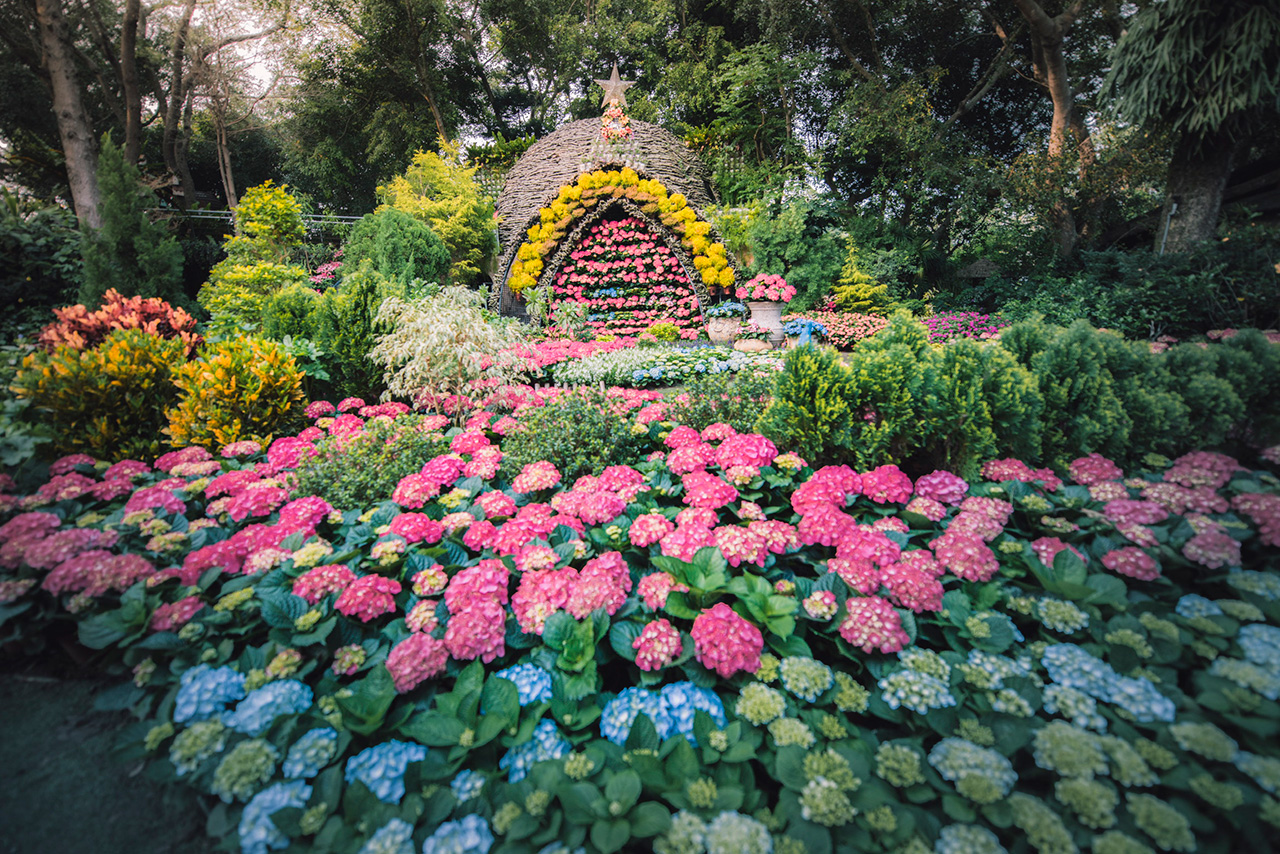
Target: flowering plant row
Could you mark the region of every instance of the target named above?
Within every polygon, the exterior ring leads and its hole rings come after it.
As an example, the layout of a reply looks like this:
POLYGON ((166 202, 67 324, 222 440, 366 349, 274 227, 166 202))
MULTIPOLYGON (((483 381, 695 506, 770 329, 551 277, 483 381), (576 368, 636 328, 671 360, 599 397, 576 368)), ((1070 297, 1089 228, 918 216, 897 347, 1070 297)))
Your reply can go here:
POLYGON ((555 320, 556 307, 569 302, 585 303, 587 325, 597 333, 613 335, 638 335, 657 322, 674 323, 681 338, 692 339, 698 336, 702 323, 697 296, 674 253, 641 221, 633 216, 617 220, 606 220, 593 225, 556 276, 552 289, 552 309, 548 319, 555 320))
POLYGON ((998 337, 1000 330, 1010 325, 988 314, 980 314, 976 312, 946 312, 923 318, 922 321, 929 330, 931 342, 945 342, 958 338, 968 338, 987 340, 998 337))
POLYGON ((796 290, 793 286, 789 285, 782 276, 774 274, 758 274, 744 284, 737 287, 736 296, 740 299, 759 301, 788 302, 795 296, 796 290))
POLYGON ((551 371, 556 382, 569 385, 611 385, 641 388, 679 385, 698 375, 741 372, 747 370, 772 373, 781 369, 782 358, 765 354, 746 354, 709 347, 689 348, 654 347, 633 349, 598 355, 558 365, 551 371))
POLYGON ((858 341, 875 334, 888 326, 888 319, 880 316, 851 312, 822 311, 810 311, 803 314, 787 314, 783 316, 784 323, 796 320, 809 320, 822 325, 827 331, 827 342, 838 349, 845 350, 851 349, 858 341))
POLYGON ((661 183, 652 179, 643 179, 631 168, 619 170, 600 170, 583 174, 574 184, 564 187, 552 204, 539 210, 539 222, 528 230, 528 241, 520 246, 510 269, 508 285, 516 294, 536 284, 544 271, 545 261, 569 232, 573 223, 598 204, 608 204, 612 199, 626 198, 641 206, 642 211, 657 218, 663 225, 672 229, 692 256, 704 284, 729 288, 734 282, 734 272, 728 262, 724 244, 712 241, 710 224, 700 219, 682 194, 669 194, 661 183))
POLYGON ((1097 454, 1076 459, 1062 478, 1011 459, 988 462, 974 483, 939 470, 914 481, 890 464, 868 471, 812 466, 763 439, 716 423, 701 431, 661 421, 662 403, 635 412, 652 450, 643 459, 565 484, 548 460, 503 477, 501 434, 512 426, 482 411, 461 428, 417 417, 413 429, 439 432, 449 446, 374 507, 341 507, 288 490, 289 473, 323 440, 358 436, 374 420, 397 423, 399 408, 312 405, 316 424, 296 437, 225 447, 221 460, 192 447, 147 464, 64 457, 33 496, 6 495, 0 546, 5 627, 35 634, 54 613, 70 613, 86 645, 111 650, 133 673, 135 709, 150 722, 142 745, 172 776, 220 800, 209 821, 251 854, 290 847, 337 852, 607 852, 648 847, 660 852, 1006 851, 1264 850, 1280 821, 1280 709, 1280 480, 1215 453, 1149 460, 1153 473, 1127 473, 1097 454))

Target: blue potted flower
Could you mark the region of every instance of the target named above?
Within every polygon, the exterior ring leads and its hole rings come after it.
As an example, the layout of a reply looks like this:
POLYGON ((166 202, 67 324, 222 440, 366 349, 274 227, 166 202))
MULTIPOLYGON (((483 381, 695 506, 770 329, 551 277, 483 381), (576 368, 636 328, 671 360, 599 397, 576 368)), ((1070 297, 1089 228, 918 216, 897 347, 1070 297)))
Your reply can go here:
POLYGON ((703 313, 707 321, 707 334, 712 343, 720 345, 728 345, 732 343, 747 313, 746 306, 740 302, 723 302, 706 308, 703 313))
POLYGON ((783 326, 783 331, 787 338, 789 346, 796 346, 811 343, 815 340, 821 340, 827 338, 827 328, 821 323, 807 318, 799 317, 786 322, 783 326))

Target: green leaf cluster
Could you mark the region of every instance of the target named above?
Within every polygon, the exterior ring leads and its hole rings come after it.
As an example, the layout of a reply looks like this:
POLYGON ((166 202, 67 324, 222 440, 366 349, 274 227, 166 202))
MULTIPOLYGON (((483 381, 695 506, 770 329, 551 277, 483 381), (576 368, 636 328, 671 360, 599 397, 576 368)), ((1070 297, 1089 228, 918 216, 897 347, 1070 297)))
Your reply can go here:
POLYGON ((343 265, 357 266, 367 258, 378 273, 407 290, 414 280, 438 283, 447 282, 451 260, 449 250, 427 223, 395 208, 386 207, 365 216, 355 225, 343 248, 343 265))

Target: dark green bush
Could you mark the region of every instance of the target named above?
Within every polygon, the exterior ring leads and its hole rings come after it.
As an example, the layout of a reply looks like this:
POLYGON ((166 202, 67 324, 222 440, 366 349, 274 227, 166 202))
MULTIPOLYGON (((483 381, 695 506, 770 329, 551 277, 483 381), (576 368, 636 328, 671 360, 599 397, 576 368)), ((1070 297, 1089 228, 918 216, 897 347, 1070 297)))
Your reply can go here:
POLYGON ((260 332, 263 336, 276 340, 282 340, 287 336, 315 339, 319 330, 323 298, 314 288, 301 284, 284 288, 270 297, 265 304, 260 332))
POLYGON ((672 402, 667 409, 668 417, 673 421, 701 430, 713 423, 727 423, 740 432, 753 432, 756 423, 774 388, 777 376, 726 372, 700 376, 686 384, 687 398, 672 402))
POLYGON ((297 481, 294 494, 298 496, 319 495, 335 507, 367 508, 389 499, 399 481, 407 475, 419 471, 427 462, 448 450, 448 441, 439 432, 425 433, 416 428, 424 416, 412 415, 400 416, 391 423, 379 420, 370 421, 362 434, 354 439, 323 439, 318 444, 319 455, 302 460, 296 469, 297 481))
POLYGON ((368 400, 376 399, 386 387, 382 368, 368 358, 380 329, 375 319, 382 301, 389 296, 405 296, 404 288, 380 275, 367 260, 354 272, 344 278, 340 286, 326 291, 321 302, 314 341, 323 351, 336 392, 341 397, 355 396, 368 400))
POLYGON ((107 134, 103 139, 98 161, 97 178, 101 193, 102 228, 86 230, 83 241, 84 279, 77 301, 92 309, 98 307, 107 291, 114 289, 125 296, 159 297, 175 305, 187 302, 183 286, 183 255, 176 238, 151 220, 148 210, 159 206, 154 194, 143 182, 136 167, 126 161, 121 150, 107 134))
POLYGON ((407 289, 414 279, 443 284, 447 279, 451 262, 450 251, 427 224, 402 211, 392 208, 385 209, 366 215, 354 227, 343 249, 345 264, 355 267, 366 259, 372 262, 373 269, 386 278, 407 289))
POLYGON ((519 420, 523 428, 503 440, 503 471, 509 478, 518 474, 524 465, 541 460, 551 461, 561 473, 563 480, 570 484, 581 475, 598 473, 610 465, 623 464, 635 459, 649 442, 647 434, 633 435, 630 420, 618 416, 611 401, 599 390, 581 388, 568 391, 553 401, 523 414, 519 420))
POLYGON ((757 423, 756 430, 779 444, 791 449, 813 464, 847 459, 856 414, 850 402, 853 397, 852 377, 835 350, 810 344, 787 350, 782 371, 776 381, 772 399, 757 423))
POLYGON ((80 235, 74 214, 67 210, 54 207, 29 209, 15 196, 0 187, 0 305, 5 316, 1 319, 6 326, 21 321, 44 323, 49 308, 74 302, 83 277, 83 266, 80 254, 80 235))

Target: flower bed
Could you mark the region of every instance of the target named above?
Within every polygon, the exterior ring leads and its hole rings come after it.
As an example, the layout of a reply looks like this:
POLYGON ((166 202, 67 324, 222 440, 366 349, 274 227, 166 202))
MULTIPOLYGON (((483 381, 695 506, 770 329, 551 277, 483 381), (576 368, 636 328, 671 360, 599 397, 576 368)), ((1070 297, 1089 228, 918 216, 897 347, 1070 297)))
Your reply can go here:
POLYGON ((827 329, 827 342, 838 349, 847 350, 853 347, 857 341, 875 334, 888 326, 888 320, 882 317, 852 312, 820 311, 810 311, 803 314, 788 314, 783 317, 784 322, 800 319, 806 319, 820 324, 827 329))
POLYGON ((708 374, 735 373, 745 370, 774 372, 781 369, 782 358, 766 354, 747 354, 709 347, 685 348, 659 347, 640 347, 597 355, 557 365, 552 372, 556 382, 571 385, 591 385, 600 384, 643 388, 679 385, 696 376, 708 374))
POLYGON ((635 416, 652 449, 646 458, 565 485, 551 462, 535 462, 507 481, 494 416, 485 413, 442 435, 450 445, 375 507, 338 507, 288 490, 291 471, 321 442, 360 435, 369 419, 399 419, 394 409, 313 408, 317 425, 262 452, 247 442, 216 458, 195 448, 165 455, 155 465, 63 458, 33 496, 6 496, 0 547, 4 628, 34 638, 53 620, 75 620, 82 641, 133 672, 115 698, 146 719, 135 736, 163 774, 217 798, 208 826, 252 854, 289 847, 341 852, 550 851, 1002 851, 1264 850, 1280 821, 1280 709, 1280 482, 1218 454, 1196 453, 1128 474, 1096 454, 1076 460, 1062 478, 1011 459, 989 462, 973 484, 942 471, 912 481, 894 467, 813 469, 763 439, 714 424, 700 432, 635 416))
POLYGON ((552 308, 549 319, 555 321, 555 305, 568 301, 582 302, 587 306, 586 324, 598 334, 637 336, 654 324, 662 322, 675 324, 681 338, 693 339, 698 337, 702 324, 697 295, 674 254, 643 222, 634 217, 598 222, 591 227, 582 242, 569 256, 570 260, 557 273, 552 290, 552 308))
POLYGON ((1000 331, 1010 324, 988 314, 980 314, 976 312, 948 312, 925 317, 921 320, 930 331, 930 341, 942 343, 959 338, 969 338, 981 340, 987 340, 998 337, 1000 331))

